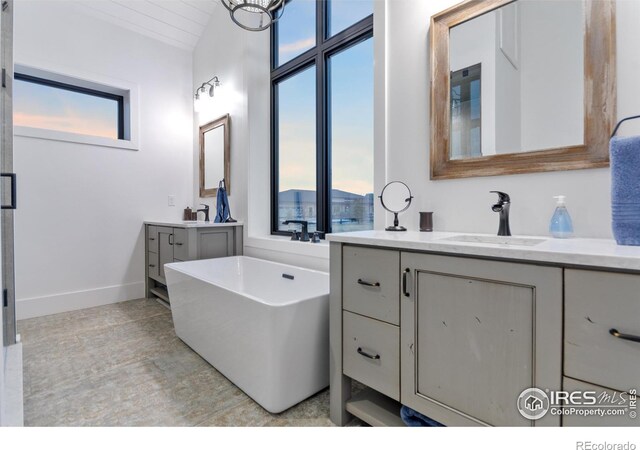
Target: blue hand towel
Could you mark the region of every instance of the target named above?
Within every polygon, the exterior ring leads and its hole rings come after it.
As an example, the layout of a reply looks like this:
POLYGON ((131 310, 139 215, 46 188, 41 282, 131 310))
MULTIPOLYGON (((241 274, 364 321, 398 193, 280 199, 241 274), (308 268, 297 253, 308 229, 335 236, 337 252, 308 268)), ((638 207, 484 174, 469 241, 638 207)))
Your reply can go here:
POLYGON ((214 220, 215 223, 226 223, 230 216, 230 213, 227 194, 225 188, 220 184, 217 191, 216 210, 216 216, 214 220))
POLYGON ((640 245, 640 136, 632 137, 613 137, 610 141, 611 189, 612 217, 612 228, 614 237, 619 245, 640 245))
POLYGON ((401 418, 406 425, 410 427, 442 427, 443 425, 436 421, 408 407, 403 405, 400 411, 401 418))

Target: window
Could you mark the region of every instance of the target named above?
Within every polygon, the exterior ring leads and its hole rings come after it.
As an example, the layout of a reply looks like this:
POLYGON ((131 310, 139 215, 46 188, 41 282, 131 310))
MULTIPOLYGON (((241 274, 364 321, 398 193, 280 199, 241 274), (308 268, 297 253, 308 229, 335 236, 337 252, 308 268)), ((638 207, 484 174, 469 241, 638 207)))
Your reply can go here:
POLYGON ((124 100, 122 96, 19 73, 15 73, 14 92, 14 125, 52 130, 115 139, 124 139, 124 100))
POLYGON ((288 0, 283 17, 272 27, 272 228, 272 234, 287 234, 293 227, 282 223, 287 220, 304 220, 309 222, 309 230, 322 233, 373 229, 373 31, 372 2, 368 0, 332 0, 326 1, 288 0))
POLYGON ((481 139, 481 63, 451 73, 451 159, 457 159, 482 156, 481 139))

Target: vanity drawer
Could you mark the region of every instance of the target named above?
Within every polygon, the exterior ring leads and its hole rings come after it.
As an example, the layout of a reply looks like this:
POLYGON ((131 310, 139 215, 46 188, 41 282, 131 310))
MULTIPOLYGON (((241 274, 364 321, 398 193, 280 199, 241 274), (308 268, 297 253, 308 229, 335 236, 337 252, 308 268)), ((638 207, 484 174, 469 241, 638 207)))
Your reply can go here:
POLYGON ((343 309, 397 325, 399 324, 400 257, 399 251, 350 246, 343 246, 343 309))
POLYGON ((640 379, 640 343, 613 336, 611 330, 640 338, 640 275, 565 269, 565 325, 564 372, 568 376, 621 391, 639 387, 640 379))
POLYGON ((156 226, 148 226, 147 229, 148 251, 151 252, 157 253, 158 251, 158 231, 156 226))
POLYGON ((182 260, 183 261, 188 260, 188 250, 187 229, 175 228, 173 230, 174 255, 174 259, 182 260))
POLYGON ((343 370, 344 374, 394 399, 399 401, 399 327, 345 311, 343 315, 343 370))
MULTIPOLYGON (((611 427, 632 426, 640 426, 640 421, 638 417, 632 418, 630 416, 631 408, 622 415, 607 415, 603 416, 595 415, 585 416, 574 414, 562 416, 562 426, 569 427, 600 427, 607 426, 611 427)), ((624 393, 600 387, 569 378, 565 377, 563 380, 563 390, 569 392, 581 391, 582 392, 589 391, 594 392, 596 397, 603 395, 610 399, 608 403, 603 404, 610 406, 615 405, 632 407, 629 393, 624 393)), ((635 408, 636 415, 638 411, 638 404, 636 399, 635 408)))
POLYGON ((159 261, 157 253, 148 252, 148 275, 149 277, 157 280, 159 277, 159 261))

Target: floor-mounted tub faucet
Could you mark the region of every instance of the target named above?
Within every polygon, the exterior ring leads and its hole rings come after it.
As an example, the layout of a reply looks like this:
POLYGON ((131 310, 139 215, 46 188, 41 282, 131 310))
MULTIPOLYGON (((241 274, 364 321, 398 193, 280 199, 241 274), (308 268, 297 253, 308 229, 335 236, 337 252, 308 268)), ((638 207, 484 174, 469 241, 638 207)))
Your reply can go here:
POLYGON ((301 224, 302 228, 300 235, 299 240, 303 242, 306 242, 311 241, 310 240, 308 232, 308 221, 298 220, 287 220, 282 223, 284 225, 293 224, 291 223, 301 224))
POLYGON ((499 201, 492 206, 492 211, 500 213, 500 220, 499 225, 498 236, 511 236, 511 233, 509 224, 509 220, 510 198, 508 194, 498 191, 489 191, 492 193, 496 193, 499 197, 499 201))

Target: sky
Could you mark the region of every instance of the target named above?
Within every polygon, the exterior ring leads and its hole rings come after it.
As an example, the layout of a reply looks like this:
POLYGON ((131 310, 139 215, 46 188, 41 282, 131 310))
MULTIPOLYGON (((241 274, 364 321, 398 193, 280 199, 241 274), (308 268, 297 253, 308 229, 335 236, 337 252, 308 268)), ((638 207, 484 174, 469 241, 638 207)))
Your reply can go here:
MULTIPOLYGON (((373 191, 373 40, 369 39, 332 56, 329 61, 331 116, 332 188, 364 195, 373 191)), ((316 183, 315 169, 316 140, 315 67, 279 83, 280 192, 290 189, 315 190, 316 183)), ((287 5, 279 26, 279 62, 286 62, 314 45, 315 3, 308 0, 294 0, 287 5)), ((363 18, 372 12, 371 0, 333 0, 333 6, 330 12, 332 33, 339 31, 363 18)))
POLYGON ((117 120, 118 116, 117 102, 112 100, 20 80, 14 80, 14 125, 55 130, 80 134, 106 137, 116 139, 118 138, 117 120))

